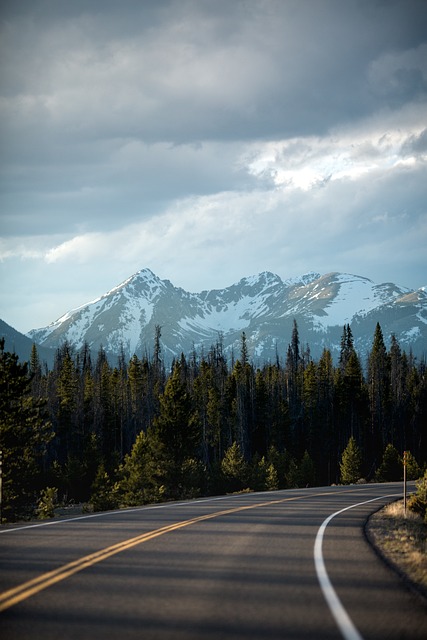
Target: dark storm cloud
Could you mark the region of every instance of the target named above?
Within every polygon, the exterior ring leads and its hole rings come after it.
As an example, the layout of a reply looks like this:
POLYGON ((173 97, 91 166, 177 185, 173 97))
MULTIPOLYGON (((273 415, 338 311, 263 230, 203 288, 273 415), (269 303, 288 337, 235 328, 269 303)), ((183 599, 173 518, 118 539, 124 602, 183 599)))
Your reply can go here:
POLYGON ((143 144, 170 143, 183 146, 204 141, 246 141, 325 133, 328 128, 426 94, 426 75, 414 54, 413 60, 399 59, 399 51, 416 50, 427 32, 427 14, 423 1, 389 2, 325 0, 248 2, 177 1, 173 2, 41 2, 5 3, 2 21, 2 76, 3 162, 6 166, 6 219, 29 221, 30 207, 55 228, 70 229, 71 216, 74 224, 93 218, 98 223, 113 224, 119 202, 130 219, 154 213, 166 201, 186 193, 204 193, 231 188, 235 175, 229 170, 234 158, 224 156, 224 171, 213 171, 210 183, 207 172, 192 166, 184 173, 179 154, 164 154, 149 168, 143 158, 138 178, 136 168, 129 170, 135 179, 129 180, 120 164, 121 150, 134 140, 143 144), (167 175, 159 167, 163 161, 167 168, 167 175))
POLYGON ((5 54, 3 90, 11 94, 34 95, 34 104, 21 104, 22 114, 33 128, 35 120, 49 134, 57 135, 68 143, 78 136, 91 139, 131 137, 151 142, 162 141, 181 143, 210 139, 247 139, 319 133, 350 118, 366 115, 375 108, 425 94, 426 88, 422 70, 381 59, 384 54, 414 49, 425 40, 427 21, 426 3, 409 0, 403 2, 289 0, 285 2, 165 2, 77 3, 68 3, 64 17, 56 3, 28 3, 28 13, 3 28, 5 54), (370 74, 371 64, 376 65, 376 72, 370 74))

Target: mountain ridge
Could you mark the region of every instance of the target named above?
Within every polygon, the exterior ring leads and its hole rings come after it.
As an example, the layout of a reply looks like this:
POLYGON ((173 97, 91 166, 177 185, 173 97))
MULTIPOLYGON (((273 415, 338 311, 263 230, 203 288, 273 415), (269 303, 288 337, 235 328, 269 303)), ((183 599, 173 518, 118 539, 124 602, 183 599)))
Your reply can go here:
MULTIPOLYGON (((5 350, 11 353, 15 353, 21 362, 28 361, 29 362, 34 341, 27 336, 21 333, 5 322, 0 319, 0 338, 4 338, 5 342, 5 350)), ((38 345, 37 349, 40 361, 46 363, 49 368, 53 366, 55 355, 55 350, 51 348, 45 347, 38 345)))
POLYGON ((166 360, 197 350, 207 350, 221 338, 226 353, 239 353, 242 332, 245 332, 250 356, 260 360, 276 359, 278 353, 284 358, 289 344, 294 318, 297 322, 302 345, 309 345, 313 357, 318 357, 325 348, 329 348, 334 356, 338 356, 343 324, 351 324, 357 351, 364 357, 371 345, 376 322, 380 322, 386 342, 394 332, 402 348, 422 357, 427 352, 427 294, 424 288, 414 290, 391 283, 377 284, 365 277, 337 272, 322 275, 314 271, 286 281, 269 271, 246 277, 228 287, 192 293, 173 285, 170 280, 162 280, 146 267, 137 272, 101 296, 66 313, 46 327, 32 330, 26 335, 38 344, 55 349, 66 339, 78 349, 86 342, 93 350, 102 346, 108 354, 117 355, 122 349, 127 357, 149 350, 153 342, 156 325, 161 327, 161 343, 166 360))

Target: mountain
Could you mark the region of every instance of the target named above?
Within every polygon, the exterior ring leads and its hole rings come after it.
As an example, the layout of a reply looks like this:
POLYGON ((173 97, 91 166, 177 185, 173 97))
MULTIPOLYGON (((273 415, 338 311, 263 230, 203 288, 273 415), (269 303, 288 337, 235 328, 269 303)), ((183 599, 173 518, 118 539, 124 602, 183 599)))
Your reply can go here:
POLYGON ((225 289, 191 293, 176 287, 168 280, 161 280, 148 269, 143 269, 101 297, 67 313, 45 328, 34 329, 27 335, 37 343, 54 349, 67 339, 78 349, 86 342, 97 351, 101 345, 109 355, 117 355, 122 348, 127 357, 152 351, 156 325, 161 326, 161 343, 164 357, 168 361, 182 353, 189 354, 193 349, 206 351, 221 338, 225 351, 239 356, 242 332, 246 334, 248 352, 257 363, 285 357, 292 333, 293 319, 297 321, 302 350, 309 344, 312 356, 317 358, 326 346, 337 357, 344 323, 350 323, 359 355, 364 358, 371 346, 376 323, 380 322, 386 343, 395 335, 403 349, 421 358, 427 351, 427 292, 423 289, 415 291, 389 283, 377 284, 361 276, 339 273, 320 274, 310 273, 298 278, 283 281, 278 275, 268 272, 245 278, 225 289))
MULTIPOLYGON (((21 362, 29 361, 34 340, 31 340, 30 338, 19 332, 0 319, 0 338, 5 338, 5 350, 16 354, 21 362)), ((55 350, 49 348, 37 346, 39 347, 37 348, 40 361, 47 364, 50 369, 53 366, 55 354, 55 350)))

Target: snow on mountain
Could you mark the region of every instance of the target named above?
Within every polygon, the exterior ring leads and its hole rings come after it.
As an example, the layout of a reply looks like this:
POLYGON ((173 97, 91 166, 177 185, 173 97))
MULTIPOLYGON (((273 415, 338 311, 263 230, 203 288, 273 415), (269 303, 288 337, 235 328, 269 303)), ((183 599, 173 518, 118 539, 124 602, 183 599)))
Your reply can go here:
POLYGON ((326 286, 321 286, 322 278, 318 280, 314 288, 318 289, 314 297, 326 297, 328 301, 323 310, 325 314, 317 318, 317 327, 323 330, 328 327, 352 322, 354 316, 363 316, 381 306, 392 302, 404 293, 403 289, 398 288, 394 285, 376 285, 369 279, 347 274, 330 274, 324 278, 328 280, 326 286))
POLYGON ((109 354, 118 354, 122 348, 127 356, 150 351, 157 325, 161 326, 163 350, 166 358, 189 352, 195 347, 207 350, 221 337, 225 350, 239 353, 242 331, 247 335, 247 343, 254 357, 264 360, 274 358, 277 352, 286 353, 295 317, 299 326, 301 343, 310 345, 311 352, 315 357, 327 346, 337 355, 343 325, 349 323, 352 327, 356 345, 363 354, 367 351, 371 343, 376 322, 380 321, 386 339, 394 332, 404 348, 410 348, 421 355, 427 350, 427 294, 424 290, 412 291, 390 283, 376 284, 366 278, 352 274, 332 273, 321 276, 313 272, 300 277, 283 281, 279 276, 269 272, 247 277, 225 289, 190 293, 175 287, 167 280, 160 280, 150 269, 143 269, 95 300, 70 311, 45 328, 31 330, 28 335, 43 346, 57 347, 66 339, 78 349, 86 342, 92 349, 98 349, 101 344, 109 354))

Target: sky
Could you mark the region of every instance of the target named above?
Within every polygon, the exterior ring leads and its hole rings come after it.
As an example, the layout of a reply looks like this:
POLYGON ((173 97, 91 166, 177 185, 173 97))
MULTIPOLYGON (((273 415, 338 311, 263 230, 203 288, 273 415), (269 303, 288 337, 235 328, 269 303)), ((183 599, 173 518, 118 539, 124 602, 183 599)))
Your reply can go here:
POLYGON ((270 270, 285 280, 311 271, 355 273, 379 283, 390 281, 413 290, 427 284, 427 0, 79 0, 1 0, 0 13, 0 318, 21 332, 48 325, 69 310, 92 301, 144 267, 190 292, 224 288, 247 276, 270 270))

